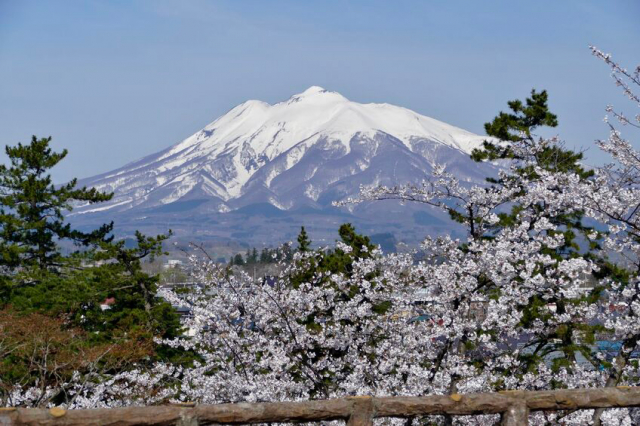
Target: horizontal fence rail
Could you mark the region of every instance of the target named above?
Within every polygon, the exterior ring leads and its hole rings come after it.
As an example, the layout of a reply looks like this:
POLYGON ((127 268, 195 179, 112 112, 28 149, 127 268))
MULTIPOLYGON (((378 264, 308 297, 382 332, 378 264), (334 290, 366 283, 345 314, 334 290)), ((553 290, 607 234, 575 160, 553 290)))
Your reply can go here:
POLYGON ((62 425, 71 426, 98 425, 121 426, 147 425, 162 426, 166 425, 195 426, 213 424, 240 424, 325 421, 332 420, 345 420, 349 426, 371 425, 374 418, 390 417, 407 418, 428 415, 465 415, 502 414, 502 426, 528 425, 529 411, 545 411, 632 407, 640 407, 640 387, 607 388, 544 391, 507 391, 495 393, 459 394, 444 396, 404 397, 375 397, 365 396, 297 402, 220 404, 216 405, 177 405, 95 409, 65 410, 59 407, 48 409, 16 408, 0 408, 0 425, 62 425))

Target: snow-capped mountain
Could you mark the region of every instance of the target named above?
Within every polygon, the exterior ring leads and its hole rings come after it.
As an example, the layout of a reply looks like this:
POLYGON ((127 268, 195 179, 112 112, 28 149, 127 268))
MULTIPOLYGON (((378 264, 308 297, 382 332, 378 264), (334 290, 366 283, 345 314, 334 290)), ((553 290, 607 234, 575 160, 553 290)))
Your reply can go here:
POLYGON ((491 165, 480 165, 471 161, 469 155, 473 148, 479 147, 485 138, 404 108, 387 104, 363 104, 351 101, 339 94, 314 86, 282 102, 273 105, 253 99, 237 106, 196 133, 175 145, 110 172, 83 180, 80 184, 115 193, 113 199, 107 203, 83 206, 74 210, 73 216, 86 218, 97 215, 126 215, 127 221, 168 222, 167 215, 173 213, 174 218, 217 215, 224 212, 299 211, 321 211, 329 209, 332 201, 357 194, 360 184, 397 184, 421 181, 429 176, 434 165, 443 164, 463 180, 480 181, 490 173, 491 165))
POLYGON ((287 210, 303 204, 316 204, 328 190, 338 189, 337 193, 343 195, 357 188, 345 183, 402 183, 423 178, 435 163, 444 163, 466 175, 474 171, 460 168, 473 148, 480 146, 485 138, 403 108, 387 104, 363 104, 351 101, 339 94, 314 86, 284 102, 273 105, 253 99, 237 106, 182 142, 111 172, 84 180, 81 184, 116 193, 113 200, 102 205, 77 209, 76 213, 110 210, 121 211, 134 208, 151 207, 182 201, 197 199, 215 200, 219 211, 227 211, 256 202, 267 202, 281 209, 287 210))

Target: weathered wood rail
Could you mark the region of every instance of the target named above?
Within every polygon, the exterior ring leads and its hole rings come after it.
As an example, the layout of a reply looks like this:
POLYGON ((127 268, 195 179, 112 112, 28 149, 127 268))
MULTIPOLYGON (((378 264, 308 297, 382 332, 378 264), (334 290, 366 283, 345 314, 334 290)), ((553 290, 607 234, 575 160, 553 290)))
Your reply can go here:
POLYGON ((32 426, 39 425, 58 425, 73 426, 96 425, 121 426, 147 425, 162 426, 166 425, 195 426, 213 424, 240 424, 345 420, 349 426, 360 426, 371 425, 374 418, 388 417, 405 418, 428 415, 461 415, 502 414, 502 425, 513 426, 527 425, 529 412, 536 411, 570 410, 625 407, 640 407, 640 386, 611 388, 546 391, 513 391, 444 396, 406 397, 374 397, 366 396, 297 402, 263 403, 245 403, 210 405, 178 405, 79 410, 65 410, 58 407, 50 409, 0 408, 0 425, 32 426))

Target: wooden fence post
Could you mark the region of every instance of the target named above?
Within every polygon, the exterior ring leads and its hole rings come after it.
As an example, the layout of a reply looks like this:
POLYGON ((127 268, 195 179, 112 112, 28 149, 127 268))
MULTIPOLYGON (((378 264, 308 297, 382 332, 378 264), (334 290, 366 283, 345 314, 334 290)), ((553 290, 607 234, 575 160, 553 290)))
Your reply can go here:
POLYGON ((352 403, 352 407, 351 414, 347 422, 347 426, 373 426, 374 409, 373 398, 370 396, 357 396, 348 398, 352 403))
POLYGON ((523 402, 518 402, 511 405, 508 408, 502 415, 502 419, 501 426, 528 426, 529 422, 528 423, 529 410, 525 401, 521 401, 523 402))
POLYGON ((187 416, 181 416, 181 418, 176 422, 176 426, 199 426, 199 422, 197 417, 187 416))

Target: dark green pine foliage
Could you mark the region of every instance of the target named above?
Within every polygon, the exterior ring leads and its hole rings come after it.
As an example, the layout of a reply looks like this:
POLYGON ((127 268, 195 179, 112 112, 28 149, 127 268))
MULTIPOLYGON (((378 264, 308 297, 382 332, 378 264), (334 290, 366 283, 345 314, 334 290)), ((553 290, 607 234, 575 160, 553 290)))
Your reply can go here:
POLYGON ((273 261, 273 259, 270 250, 266 248, 263 248, 260 254, 260 262, 263 263, 272 263, 273 261))
POLYGON ((170 304, 156 297, 159 279, 159 275, 150 275, 142 270, 142 260, 147 259, 152 262, 158 256, 165 255, 162 245, 172 234, 150 237, 136 231, 136 243, 134 247, 127 247, 124 240, 113 243, 102 243, 99 251, 95 253, 94 259, 98 262, 105 262, 92 271, 96 277, 95 284, 105 298, 113 298, 116 302, 100 316, 101 323, 95 323, 94 327, 106 333, 114 329, 139 329, 152 335, 171 338, 179 336, 180 326, 179 319, 170 304))
MULTIPOLYGON (((508 101, 507 103, 512 112, 510 113, 500 112, 491 123, 485 123, 485 130, 489 136, 493 136, 502 141, 509 142, 520 142, 523 138, 533 140, 533 130, 540 126, 557 127, 558 123, 557 116, 550 112, 548 108, 548 93, 544 90, 538 93, 534 89, 531 93, 531 97, 526 99, 524 104, 521 100, 508 101)), ((478 160, 486 158, 492 159, 501 158, 514 158, 509 145, 502 148, 502 149, 488 142, 485 142, 485 151, 474 151, 474 159, 478 160)))
MULTIPOLYGON (((498 179, 486 179, 490 184, 499 185, 516 182, 519 176, 534 181, 541 178, 536 171, 536 167, 551 172, 574 173, 582 179, 589 179, 593 174, 592 170, 587 170, 580 164, 583 154, 574 152, 557 143, 544 145, 530 158, 523 158, 513 145, 532 145, 539 143, 536 139, 535 130, 543 126, 554 127, 558 125, 557 117, 549 111, 547 91, 537 92, 533 90, 530 97, 523 102, 518 100, 507 102, 511 112, 501 112, 491 122, 484 124, 487 134, 501 140, 500 145, 484 141, 483 150, 474 150, 471 156, 476 161, 506 159, 513 160, 520 166, 515 169, 516 175, 498 179)), ((555 259, 571 258, 583 256, 585 251, 580 246, 580 241, 588 240, 579 236, 593 231, 593 228, 583 225, 583 212, 549 214, 546 204, 542 201, 528 205, 514 204, 509 211, 498 213, 499 222, 493 227, 493 231, 518 225, 518 214, 527 209, 532 219, 529 228, 533 230, 538 220, 545 218, 557 226, 564 239, 564 244, 559 247, 542 247, 541 251, 555 259)), ((522 356, 528 359, 528 364, 532 369, 550 353, 563 353, 565 357, 558 357, 553 360, 554 367, 558 368, 575 359, 577 352, 581 353, 588 359, 592 356, 589 344, 593 344, 595 333, 602 330, 602 326, 591 324, 560 324, 550 334, 538 336, 533 340, 531 351, 522 356), (577 343, 574 337, 578 331, 583 337, 582 343, 577 343)), ((596 286, 589 295, 579 299, 568 299, 558 294, 547 301, 535 296, 521 307, 523 314, 522 324, 527 326, 536 321, 548 322, 552 315, 544 308, 550 303, 555 303, 560 314, 567 311, 569 305, 584 302, 595 303, 601 295, 602 289, 596 286)), ((458 221, 469 220, 464 214, 456 212, 451 216, 458 221)), ((491 238, 491 232, 487 235, 475 235, 476 238, 491 238)), ((546 266, 539 265, 540 273, 544 275, 546 266)), ((565 188, 556 188, 559 193, 565 188)), ((528 189, 523 186, 522 193, 528 189)))
MULTIPOLYGON (((333 250, 321 251, 316 252, 317 256, 312 256, 301 261, 299 271, 296 275, 291 277, 291 284, 296 287, 305 282, 318 286, 327 285, 329 278, 326 273, 351 275, 353 270, 353 263, 358 259, 367 259, 371 257, 371 253, 376 247, 370 242, 369 237, 358 234, 350 223, 341 225, 339 230, 340 240, 351 248, 351 252, 346 252, 338 248, 333 250)), ((357 287, 353 287, 350 292, 346 297, 351 298, 360 291, 357 287)))
MULTIPOLYGON (((314 286, 336 286, 330 279, 330 274, 343 274, 350 277, 353 272, 353 264, 359 259, 370 259, 375 248, 368 237, 357 233, 354 227, 347 223, 340 226, 339 233, 341 242, 350 247, 351 250, 336 249, 325 251, 317 251, 312 255, 301 260, 298 268, 301 272, 291 278, 291 282, 294 287, 304 283, 309 283, 314 286)), ((323 327, 330 326, 335 320, 344 323, 354 323, 349 319, 338 319, 334 318, 333 308, 323 309, 318 308, 297 321, 311 332, 320 332, 323 327)), ((339 358, 345 355, 347 351, 341 351, 334 348, 327 348, 318 343, 311 351, 301 351, 300 356, 303 364, 312 365, 318 360, 326 357, 339 358), (309 357, 310 352, 314 355, 309 357)), ((318 369, 318 374, 323 377, 322 381, 317 383, 311 393, 315 397, 325 397, 331 393, 337 385, 332 379, 333 373, 329 368, 318 369)), ((363 290, 355 283, 345 291, 338 291, 335 296, 337 302, 346 302, 352 300, 363 290)), ((378 315, 385 315, 391 307, 391 301, 374 303, 370 300, 364 298, 362 302, 371 304, 371 310, 378 315)), ((363 346, 374 346, 384 340, 386 336, 380 330, 367 331, 369 339, 363 346)), ((378 272, 374 271, 365 277, 372 283, 373 287, 385 284, 373 282, 378 272)), ((343 373, 349 373, 353 371, 353 366, 345 366, 343 373)), ((364 347, 359 350, 365 351, 364 347)))
POLYGON ((254 264, 258 262, 258 253, 256 248, 254 246, 251 251, 247 258, 247 263, 250 264, 254 264))
POLYGON ((94 189, 76 188, 77 179, 74 179, 64 185, 54 186, 48 171, 66 157, 67 151, 56 153, 49 146, 51 138, 38 139, 34 135, 29 145, 6 146, 6 153, 10 161, 10 166, 0 165, 0 266, 9 270, 19 267, 29 267, 36 266, 43 269, 51 269, 61 266, 62 256, 58 245, 60 241, 71 240, 77 245, 86 246, 107 240, 107 235, 111 232, 113 225, 108 223, 89 233, 79 231, 64 223, 63 212, 71 209, 73 202, 85 202, 94 203, 110 200, 113 194, 102 193, 94 189))
POLYGON ((76 178, 66 184, 57 186, 52 184, 49 170, 65 158, 67 150, 55 154, 49 146, 51 138, 38 139, 34 136, 30 144, 5 148, 11 164, 0 166, 0 309, 9 306, 18 313, 27 314, 35 312, 64 320, 66 325, 78 327, 91 332, 91 339, 99 343, 111 342, 117 336, 133 336, 150 341, 154 336, 175 337, 180 331, 179 318, 170 305, 155 296, 159 277, 146 274, 141 267, 142 260, 162 254, 162 243, 168 236, 147 237, 137 232, 135 247, 127 247, 124 240, 115 242, 110 234, 112 224, 104 225, 92 232, 83 232, 73 229, 64 220, 64 212, 71 210, 73 202, 95 203, 111 199, 112 195, 85 188, 76 188, 76 178), (79 250, 66 256, 62 252, 60 242, 73 242, 79 250), (110 301, 108 310, 101 307, 106 300, 110 301))
POLYGON ((241 254, 239 253, 235 255, 235 256, 233 259, 233 263, 231 264, 241 266, 245 264, 245 262, 241 254))
MULTIPOLYGON (((485 124, 485 129, 488 135, 503 141, 498 145, 485 141, 482 150, 474 150, 471 157, 476 161, 507 159, 520 161, 521 166, 516 169, 516 174, 534 181, 540 178, 535 171, 536 166, 550 172, 559 172, 574 173, 582 179, 587 179, 593 176, 593 171, 585 169, 580 163, 584 155, 567 149, 560 144, 550 144, 545 146, 536 153, 533 158, 522 158, 517 151, 512 148, 514 144, 532 145, 536 143, 534 131, 543 126, 554 127, 558 125, 557 116, 549 111, 547 91, 538 92, 532 90, 531 97, 526 99, 524 103, 520 100, 508 101, 511 113, 500 112, 491 122, 485 124)), ((568 214, 559 214, 551 217, 545 214, 546 208, 545 203, 539 203, 528 206, 518 205, 513 206, 510 212, 503 212, 498 214, 500 221, 495 228, 507 227, 517 225, 517 215, 524 209, 532 209, 537 217, 544 216, 564 230, 565 244, 560 248, 548 253, 555 256, 578 255, 580 248, 576 242, 576 232, 591 232, 592 228, 583 226, 583 214, 579 212, 568 214)), ((498 179, 487 179, 490 183, 499 185, 506 184, 508 180, 516 181, 516 175, 502 181, 498 179)), ((466 216, 459 214, 459 220, 467 220, 466 216)), ((531 228, 536 224, 532 221, 531 228)))
POLYGON ((304 226, 302 226, 299 234, 297 238, 298 246, 298 251, 303 252, 307 252, 311 250, 311 241, 309 238, 304 226))
POLYGON ((109 341, 122 333, 134 334, 140 337, 151 338, 155 336, 176 337, 180 329, 179 319, 170 304, 156 297, 159 276, 146 274, 142 269, 142 260, 163 254, 162 243, 168 236, 147 237, 137 232, 137 244, 133 247, 126 247, 124 239, 114 243, 102 243, 100 249, 83 256, 84 267, 76 266, 53 273, 46 270, 34 269, 29 275, 33 281, 30 285, 14 287, 7 302, 18 312, 36 312, 56 317, 64 317, 70 325, 79 327, 92 333, 94 340, 101 342, 109 341), (101 307, 105 301, 110 301, 106 310, 101 307))
MULTIPOLYGON (((476 149, 472 153, 472 158, 476 161, 504 159, 524 160, 513 149, 513 143, 534 144, 536 136, 533 132, 538 128, 544 126, 554 128, 558 125, 557 116, 549 111, 548 102, 548 95, 546 91, 538 92, 533 89, 530 97, 523 102, 519 100, 508 101, 511 113, 500 112, 492 121, 484 125, 487 135, 497 138, 504 143, 498 145, 485 141, 481 150, 476 149)), ((574 172, 583 178, 587 178, 593 175, 593 171, 584 169, 579 162, 583 159, 583 154, 569 150, 558 144, 553 144, 547 146, 535 154, 535 165, 552 172, 574 172)), ((527 173, 534 179, 535 175, 531 167, 523 167, 519 173, 527 173)))
POLYGON ((327 253, 323 258, 321 264, 322 271, 330 271, 333 273, 343 273, 350 275, 353 268, 353 260, 361 258, 366 259, 371 257, 371 253, 375 248, 368 237, 357 233, 351 223, 341 225, 339 229, 339 234, 342 242, 351 247, 352 251, 346 254, 343 250, 336 249, 332 252, 327 253))

